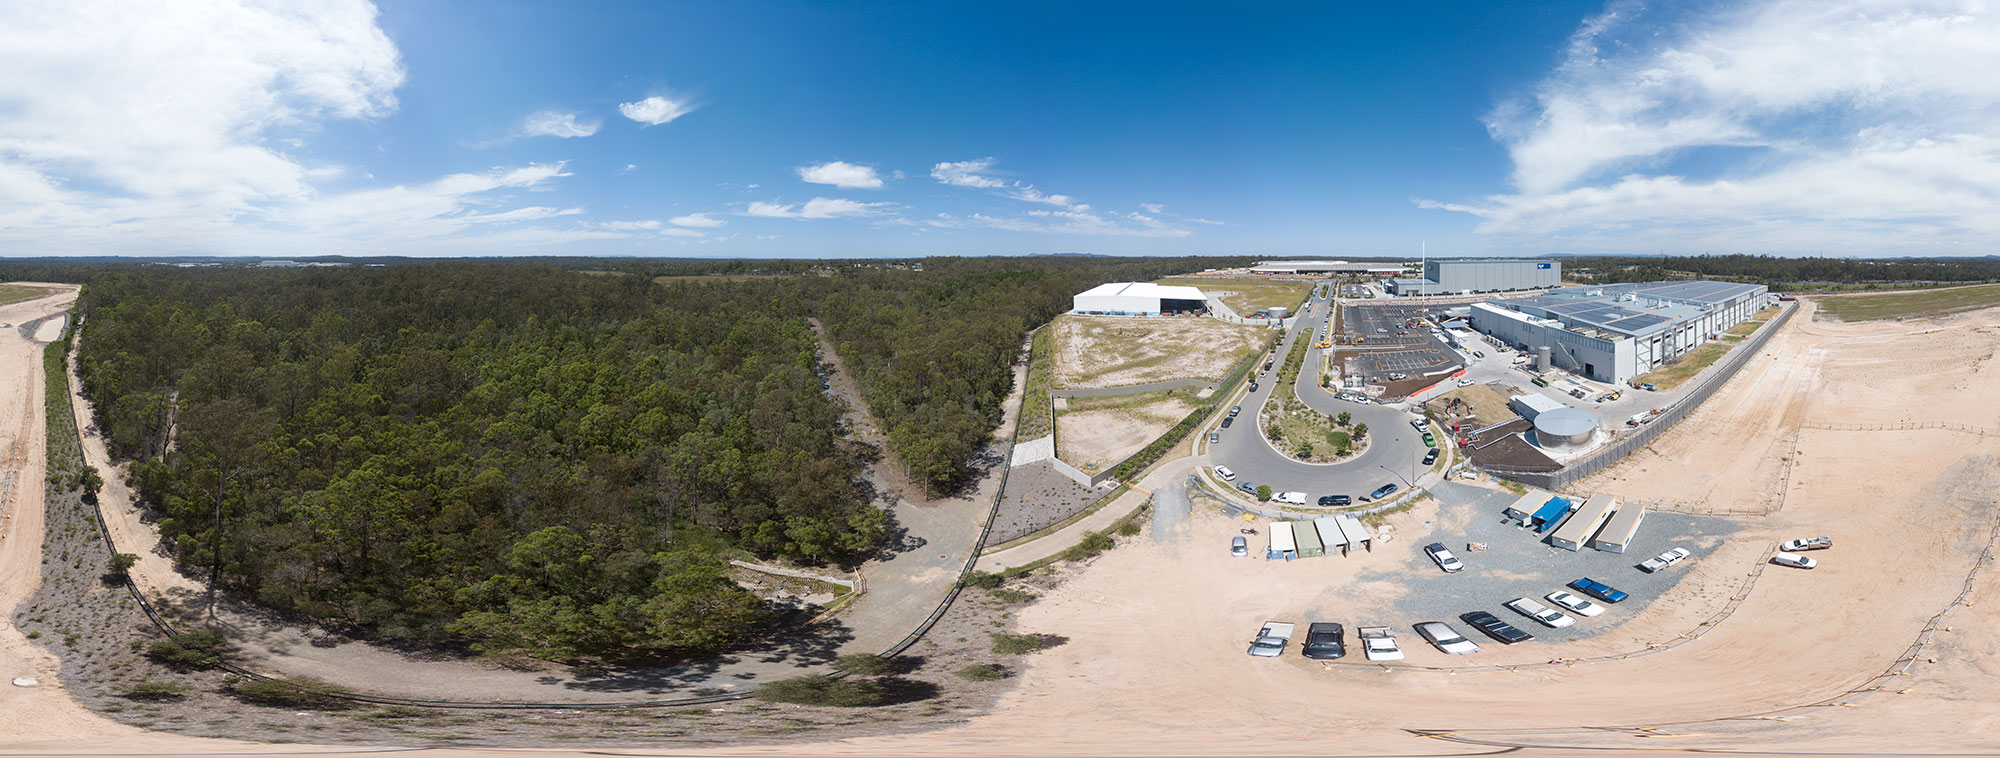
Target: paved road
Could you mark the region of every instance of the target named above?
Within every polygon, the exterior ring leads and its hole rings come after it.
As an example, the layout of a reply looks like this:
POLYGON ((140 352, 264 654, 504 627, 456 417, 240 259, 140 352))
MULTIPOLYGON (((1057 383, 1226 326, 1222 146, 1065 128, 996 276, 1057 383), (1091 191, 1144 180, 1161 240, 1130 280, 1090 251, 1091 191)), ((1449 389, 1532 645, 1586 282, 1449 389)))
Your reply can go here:
MULTIPOLYGON (((1253 425, 1257 413, 1276 386, 1274 371, 1259 376, 1260 387, 1233 400, 1244 409, 1230 429, 1221 430, 1221 442, 1212 446, 1205 443, 1207 429, 1198 449, 1232 470, 1240 479, 1273 486, 1274 491, 1303 490, 1314 498, 1331 494, 1364 495, 1386 483, 1395 483, 1406 491, 1425 469, 1420 462, 1427 448, 1409 421, 1415 417, 1401 405, 1361 404, 1338 400, 1305 375, 1297 387, 1298 397, 1309 406, 1328 415, 1350 412, 1355 422, 1368 424, 1372 441, 1369 449, 1355 459, 1337 464, 1314 465, 1297 462, 1274 450, 1253 425)), ((1299 320, 1280 345, 1278 355, 1281 361, 1295 340, 1316 335, 1337 303, 1318 298, 1308 301, 1313 315, 1299 320)), ((1320 349, 1309 347, 1304 366, 1318 366, 1320 349)))

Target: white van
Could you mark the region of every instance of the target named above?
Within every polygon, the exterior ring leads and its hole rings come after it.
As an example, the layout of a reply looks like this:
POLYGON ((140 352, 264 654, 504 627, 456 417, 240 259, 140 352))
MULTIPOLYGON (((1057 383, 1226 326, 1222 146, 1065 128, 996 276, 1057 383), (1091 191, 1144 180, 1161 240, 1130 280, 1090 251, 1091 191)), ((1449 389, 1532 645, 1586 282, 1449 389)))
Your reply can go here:
POLYGON ((1273 496, 1273 499, 1283 503, 1298 505, 1306 505, 1308 497, 1306 493, 1301 491, 1288 491, 1278 493, 1273 496))
POLYGON ((1213 468, 1216 475, 1225 481, 1234 481, 1237 477, 1232 471, 1225 466, 1217 466, 1213 468))

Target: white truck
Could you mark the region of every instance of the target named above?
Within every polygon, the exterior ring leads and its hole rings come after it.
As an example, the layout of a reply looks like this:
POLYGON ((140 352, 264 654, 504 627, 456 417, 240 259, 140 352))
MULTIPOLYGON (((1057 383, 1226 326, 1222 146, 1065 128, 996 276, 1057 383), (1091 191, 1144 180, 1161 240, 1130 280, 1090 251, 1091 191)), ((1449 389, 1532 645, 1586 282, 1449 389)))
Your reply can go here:
POLYGON ((1674 548, 1640 564, 1640 568, 1649 573, 1654 573, 1676 564, 1690 556, 1691 552, 1684 548, 1674 548))
POLYGON ((1363 646, 1366 659, 1370 661, 1397 661, 1405 658, 1389 627, 1359 627, 1357 631, 1363 646))
POLYGON ((1296 625, 1291 623, 1267 621, 1247 649, 1248 654, 1255 657, 1278 657, 1292 636, 1296 625))
POLYGON ((1822 536, 1792 540, 1782 544, 1780 550, 1790 552, 1800 552, 1804 551, 1829 549, 1834 545, 1830 536, 1822 536))
POLYGON ((1296 505, 1306 505, 1308 500, 1308 494, 1302 491, 1288 491, 1275 494, 1272 498, 1279 502, 1296 505))

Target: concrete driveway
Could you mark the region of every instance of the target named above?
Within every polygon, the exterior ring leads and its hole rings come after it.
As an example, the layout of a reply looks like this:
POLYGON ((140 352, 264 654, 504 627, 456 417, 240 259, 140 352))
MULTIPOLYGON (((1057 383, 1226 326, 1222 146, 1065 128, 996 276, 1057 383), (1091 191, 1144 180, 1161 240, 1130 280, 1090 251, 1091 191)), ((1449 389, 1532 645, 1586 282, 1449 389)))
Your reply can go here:
MULTIPOLYGON (((1369 449, 1355 459, 1335 464, 1307 464, 1293 460, 1273 448, 1255 428, 1256 415, 1275 388, 1276 365, 1270 373, 1258 372, 1259 388, 1231 401, 1242 406, 1242 413, 1229 429, 1220 430, 1221 442, 1207 445, 1205 433, 1218 430, 1214 424, 1204 431, 1202 446, 1211 459, 1235 472, 1239 480, 1271 485, 1274 491, 1303 490, 1315 499, 1323 495, 1348 494, 1358 499, 1384 484, 1393 483, 1407 491, 1425 468, 1420 462, 1427 449, 1409 421, 1416 417, 1400 405, 1355 404, 1337 399, 1308 378, 1297 385, 1298 397, 1310 407, 1334 417, 1344 411, 1352 414, 1354 423, 1367 423, 1372 441, 1369 449)), ((1299 319, 1278 348, 1281 361, 1296 339, 1309 338, 1322 328, 1334 304, 1323 298, 1314 300, 1313 317, 1299 319)), ((1317 366, 1320 350, 1310 347, 1305 365, 1317 366)))

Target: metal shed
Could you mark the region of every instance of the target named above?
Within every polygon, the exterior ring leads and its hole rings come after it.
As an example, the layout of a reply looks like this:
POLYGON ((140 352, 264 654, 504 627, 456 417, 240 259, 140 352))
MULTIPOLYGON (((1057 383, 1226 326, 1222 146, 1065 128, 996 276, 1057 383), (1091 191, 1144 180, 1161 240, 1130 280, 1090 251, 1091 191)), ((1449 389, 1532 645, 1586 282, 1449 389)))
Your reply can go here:
POLYGON ((1344 534, 1339 527, 1337 516, 1325 516, 1314 520, 1312 523, 1318 536, 1322 540, 1325 551, 1329 554, 1333 553, 1335 548, 1339 548, 1342 556, 1346 555, 1347 542, 1344 534))
POLYGON ((1269 526, 1270 546, 1266 559, 1283 559, 1288 561, 1297 557, 1297 547, 1292 522, 1271 522, 1269 526))
POLYGON ((1531 515, 1529 522, 1538 532, 1545 534, 1556 526, 1576 505, 1569 499, 1558 496, 1552 497, 1531 515))
POLYGON ((1311 522, 1300 521, 1298 522, 1289 522, 1293 527, 1299 557, 1320 557, 1325 555, 1326 551, 1322 541, 1318 535, 1315 527, 1311 522))
POLYGON ((1372 536, 1368 529, 1356 518, 1351 515, 1340 515, 1337 522, 1343 534, 1348 545, 1353 546, 1358 545, 1367 549, 1372 553, 1372 536))
POLYGON ((1573 551, 1579 551, 1598 530, 1617 508, 1619 499, 1613 494, 1600 492, 1593 495, 1549 537, 1550 545, 1573 551))
POLYGON ((1590 546, 1598 550, 1616 553, 1624 553, 1634 539, 1644 517, 1645 507, 1640 503, 1627 503, 1621 505, 1618 511, 1606 524, 1596 539, 1592 540, 1590 546))
POLYGON ((1522 521, 1528 521, 1539 508, 1546 503, 1552 495, 1548 492, 1540 489, 1531 489, 1528 493, 1521 496, 1502 512, 1505 517, 1522 521))

